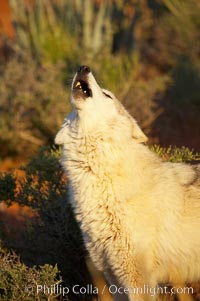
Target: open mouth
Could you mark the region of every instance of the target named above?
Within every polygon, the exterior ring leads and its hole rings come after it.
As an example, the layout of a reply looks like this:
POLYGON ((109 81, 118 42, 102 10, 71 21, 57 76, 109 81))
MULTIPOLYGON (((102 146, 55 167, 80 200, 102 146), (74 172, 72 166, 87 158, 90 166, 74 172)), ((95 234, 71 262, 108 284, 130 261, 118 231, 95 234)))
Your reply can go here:
POLYGON ((89 87, 88 83, 86 81, 77 79, 74 84, 73 87, 73 92, 77 92, 77 93, 81 92, 81 95, 82 93, 84 97, 92 97, 92 91, 89 87))

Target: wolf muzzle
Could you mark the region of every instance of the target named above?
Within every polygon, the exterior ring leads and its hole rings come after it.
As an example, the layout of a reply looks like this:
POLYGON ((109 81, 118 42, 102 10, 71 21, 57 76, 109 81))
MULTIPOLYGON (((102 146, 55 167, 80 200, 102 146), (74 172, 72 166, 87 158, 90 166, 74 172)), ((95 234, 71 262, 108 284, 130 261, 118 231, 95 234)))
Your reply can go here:
POLYGON ((90 67, 89 67, 85 65, 79 67, 76 74, 75 75, 72 85, 72 93, 74 98, 81 98, 86 99, 84 98, 92 97, 92 91, 90 88, 89 83, 88 76, 91 72, 90 67))

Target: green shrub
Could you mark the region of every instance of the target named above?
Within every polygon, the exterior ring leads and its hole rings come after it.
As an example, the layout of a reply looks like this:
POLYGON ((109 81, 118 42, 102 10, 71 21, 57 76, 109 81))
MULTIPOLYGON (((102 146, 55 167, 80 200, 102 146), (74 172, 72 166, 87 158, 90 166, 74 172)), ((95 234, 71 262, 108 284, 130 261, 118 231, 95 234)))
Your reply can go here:
MULTIPOLYGON (((8 204, 16 203, 22 206, 28 206, 35 212, 34 217, 28 221, 24 230, 21 234, 17 233, 15 228, 10 227, 6 233, 2 233, 2 238, 7 248, 15 251, 26 265, 31 266, 49 264, 53 266, 57 265, 63 280, 63 285, 69 288, 76 284, 86 287, 87 283, 92 283, 85 261, 87 255, 79 228, 76 222, 71 208, 67 200, 66 179, 64 176, 58 159, 60 154, 58 149, 41 148, 35 157, 31 158, 29 162, 23 169, 25 172, 25 177, 17 182, 18 189, 16 194, 13 182, 13 176, 8 174, 2 174, 0 177, 0 194, 8 204)), ((85 300, 91 300, 91 295, 74 296, 70 290, 68 297, 72 300, 81 300, 81 296, 85 300)))
POLYGON ((0 113, 0 142, 1 146, 0 155, 3 157, 11 155, 14 156, 21 154, 27 158, 40 146, 53 141, 56 129, 61 125, 65 114, 69 109, 68 93, 63 83, 63 72, 64 66, 59 64, 55 65, 50 64, 46 65, 39 65, 28 55, 21 54, 21 56, 16 55, 12 57, 0 73, 0 90, 1 94, 0 113))
POLYGON ((187 162, 193 163, 197 162, 197 164, 200 160, 200 154, 195 152, 184 146, 180 148, 173 146, 171 146, 167 148, 160 147, 159 145, 153 145, 152 147, 151 145, 151 150, 161 157, 163 160, 172 162, 176 163, 180 163, 187 162))
POLYGON ((62 300, 58 298, 60 294, 53 293, 49 294, 45 294, 42 292, 37 291, 37 285, 46 286, 50 286, 54 284, 58 284, 59 285, 62 281, 59 275, 59 272, 57 268, 47 264, 39 267, 35 267, 35 266, 31 268, 22 263, 19 258, 15 253, 11 253, 7 251, 0 246, 0 299, 3 301, 25 301, 34 301, 36 300, 41 301, 62 300))
POLYGON ((3 200, 7 202, 8 205, 10 201, 12 203, 15 197, 16 181, 16 180, 13 174, 7 173, 3 174, 4 175, 0 177, 0 201, 3 200))

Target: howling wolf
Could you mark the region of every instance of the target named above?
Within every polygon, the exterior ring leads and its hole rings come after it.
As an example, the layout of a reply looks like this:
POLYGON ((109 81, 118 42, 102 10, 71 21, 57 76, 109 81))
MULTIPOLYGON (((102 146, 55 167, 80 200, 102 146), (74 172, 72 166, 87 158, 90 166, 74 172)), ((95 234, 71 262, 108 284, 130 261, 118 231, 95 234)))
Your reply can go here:
POLYGON ((81 66, 74 77, 71 90, 71 102, 73 110, 65 120, 55 139, 56 144, 63 144, 62 163, 68 177, 70 196, 71 202, 82 231, 86 247, 95 266, 103 272, 108 282, 113 289, 114 300, 133 300, 138 301, 151 298, 150 294, 142 288, 146 287, 155 288, 158 283, 172 283, 176 286, 200 279, 200 165, 193 166, 188 164, 164 162, 145 145, 147 138, 135 121, 113 94, 107 90, 100 88, 88 66, 81 66), (134 288, 140 288, 136 294, 134 288))

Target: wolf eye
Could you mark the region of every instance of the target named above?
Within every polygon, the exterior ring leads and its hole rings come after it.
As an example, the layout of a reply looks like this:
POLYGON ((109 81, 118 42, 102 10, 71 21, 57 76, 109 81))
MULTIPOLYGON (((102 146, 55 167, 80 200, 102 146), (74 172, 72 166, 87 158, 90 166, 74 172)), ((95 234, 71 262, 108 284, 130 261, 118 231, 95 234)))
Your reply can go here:
POLYGON ((104 92, 103 93, 104 95, 109 98, 112 99, 112 97, 108 94, 104 92))

